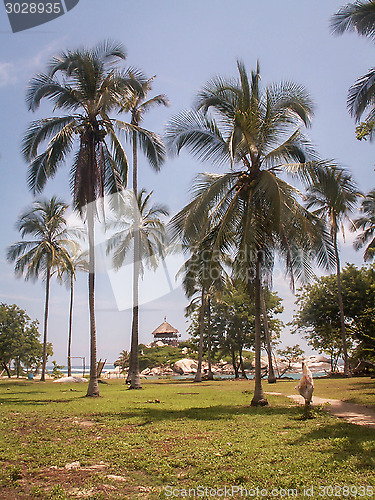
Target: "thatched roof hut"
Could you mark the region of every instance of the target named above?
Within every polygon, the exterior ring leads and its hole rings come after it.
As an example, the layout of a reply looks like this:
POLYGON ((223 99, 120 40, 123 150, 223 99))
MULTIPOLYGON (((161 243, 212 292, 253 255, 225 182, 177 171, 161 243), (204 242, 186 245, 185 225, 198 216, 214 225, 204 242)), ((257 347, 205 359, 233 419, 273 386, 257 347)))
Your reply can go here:
POLYGON ((179 336, 179 331, 172 326, 166 321, 166 316, 163 323, 152 332, 155 341, 161 340, 165 343, 171 344, 175 344, 176 343, 179 336))

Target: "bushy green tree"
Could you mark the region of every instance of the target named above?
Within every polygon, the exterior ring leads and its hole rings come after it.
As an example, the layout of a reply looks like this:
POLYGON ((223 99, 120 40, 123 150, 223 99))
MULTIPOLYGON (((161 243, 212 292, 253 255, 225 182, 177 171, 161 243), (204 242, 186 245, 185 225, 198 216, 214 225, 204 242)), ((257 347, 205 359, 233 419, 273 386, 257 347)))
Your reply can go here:
MULTIPOLYGON (((42 362, 43 356, 43 345, 39 340, 38 321, 32 321, 25 311, 20 308, 16 305, 9 305, 2 303, 0 306, 0 363, 10 377, 10 372, 9 368, 12 361, 14 362, 16 374, 19 376, 22 370, 22 365, 28 371, 38 369, 42 362)), ((52 347, 50 343, 47 346, 47 356, 52 354, 52 347)))
MULTIPOLYGON (((337 300, 337 277, 333 274, 328 276, 317 278, 314 283, 308 285, 298 291, 297 300, 298 310, 294 317, 292 324, 295 331, 300 331, 305 337, 310 345, 319 351, 328 354, 331 358, 331 365, 333 370, 338 358, 342 353, 340 346, 341 331, 339 306, 337 300)), ((374 265, 358 268, 350 263, 341 272, 342 296, 345 313, 345 326, 348 333, 349 354, 355 346, 355 356, 367 359, 375 357, 375 269, 374 265)))

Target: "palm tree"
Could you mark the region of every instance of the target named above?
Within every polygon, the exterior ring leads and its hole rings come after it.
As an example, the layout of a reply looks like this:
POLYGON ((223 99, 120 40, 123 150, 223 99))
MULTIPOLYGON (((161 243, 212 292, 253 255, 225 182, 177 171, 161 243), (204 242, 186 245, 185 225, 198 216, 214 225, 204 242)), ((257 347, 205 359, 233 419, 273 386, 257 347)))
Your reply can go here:
MULTIPOLYGON (((349 90, 347 104, 350 113, 358 123, 364 112, 368 112, 364 122, 358 126, 356 130, 358 139, 360 140, 368 136, 373 139, 375 128, 375 108, 374 104, 375 90, 375 69, 371 68, 367 74, 359 78, 349 90)), ((371 0, 357 0, 342 7, 331 19, 331 26, 334 34, 342 34, 347 31, 354 31, 360 35, 365 36, 375 42, 375 1, 371 0)))
POLYGON ((347 220, 352 224, 349 217, 355 208, 358 198, 360 194, 356 185, 351 176, 342 169, 337 167, 332 167, 318 174, 318 178, 316 182, 308 187, 306 198, 307 209, 314 208, 314 214, 319 217, 329 221, 331 238, 335 254, 337 285, 338 301, 339 305, 342 348, 344 363, 344 372, 345 376, 350 376, 350 371, 347 348, 345 320, 342 295, 341 282, 341 269, 338 242, 338 235, 340 231, 344 236, 344 224, 347 220))
MULTIPOLYGON (((141 84, 137 86, 133 86, 132 90, 126 95, 121 104, 121 112, 130 112, 131 118, 130 123, 123 122, 119 123, 119 127, 125 132, 126 138, 130 140, 132 144, 133 158, 133 169, 132 174, 134 201, 138 200, 138 143, 146 156, 152 168, 158 172, 166 158, 166 151, 165 146, 160 136, 153 132, 139 126, 142 121, 145 113, 152 108, 159 105, 169 106, 169 102, 166 96, 161 94, 149 99, 146 97, 152 88, 151 83, 155 77, 139 83, 141 84)), ((131 342, 132 346, 130 356, 128 378, 128 382, 133 371, 133 358, 138 356, 139 318, 138 293, 138 278, 139 270, 137 267, 140 257, 138 254, 139 242, 136 241, 138 237, 137 230, 135 233, 133 281, 133 298, 134 296, 131 342)), ((134 213, 139 212, 136 204, 134 208, 134 213)))
POLYGON ((355 230, 362 230, 362 233, 358 235, 354 243, 355 250, 358 250, 367 245, 364 253, 364 260, 369 261, 373 260, 375 256, 375 190, 371 190, 365 197, 362 202, 360 210, 360 216, 353 221, 355 230))
POLYGON ((110 119, 109 114, 120 109, 120 101, 129 90, 130 86, 136 84, 135 73, 117 70, 117 63, 125 59, 126 55, 123 46, 109 42, 104 42, 91 49, 85 49, 65 52, 50 61, 47 73, 38 75, 32 79, 28 89, 27 100, 29 110, 36 111, 44 98, 52 102, 55 110, 60 110, 66 114, 32 122, 23 139, 23 153, 26 161, 30 163, 28 181, 31 192, 37 193, 42 191, 48 179, 54 176, 59 168, 70 159, 70 154, 75 150, 70 173, 70 182, 74 207, 85 219, 87 223, 89 249, 88 253, 89 269, 88 281, 90 322, 90 379, 86 396, 99 396, 96 363, 97 356, 94 290, 95 286, 94 220, 97 213, 95 202, 106 193, 116 193, 126 185, 128 166, 126 154, 116 135, 116 124, 110 119), (38 151, 43 144, 44 151, 38 151))
POLYGON ((16 226, 21 233, 23 240, 9 247, 7 253, 7 260, 15 263, 15 273, 19 276, 24 275, 26 280, 31 279, 37 279, 41 274, 45 282, 45 302, 43 336, 43 355, 41 381, 45 381, 47 354, 47 333, 51 276, 56 272, 60 276, 63 268, 72 268, 69 255, 63 244, 66 237, 66 222, 64 215, 68 205, 53 196, 50 200, 38 201, 34 202, 31 208, 24 211, 17 221, 16 226), (27 236, 33 237, 33 239, 25 240, 27 236))
POLYGON ((74 241, 68 240, 67 244, 69 255, 69 265, 65 266, 62 274, 62 278, 69 287, 70 293, 69 316, 68 341, 67 355, 68 369, 68 376, 71 376, 72 372, 71 367, 71 353, 72 335, 73 315, 74 293, 74 283, 76 279, 76 275, 77 271, 81 271, 88 272, 89 268, 87 258, 88 256, 86 251, 81 251, 79 245, 74 241))
POLYGON ((142 189, 139 193, 137 199, 137 210, 134 210, 134 200, 129 196, 123 199, 124 203, 119 208, 117 220, 110 225, 115 231, 108 241, 107 252, 113 251, 113 262, 116 269, 121 268, 130 249, 133 245, 133 253, 139 259, 134 261, 133 288, 133 323, 131 343, 132 360, 129 369, 129 375, 130 389, 141 389, 139 368, 138 349, 138 340, 139 278, 144 274, 144 265, 155 269, 159 266, 159 258, 164 258, 167 244, 167 236, 165 226, 160 217, 169 215, 167 209, 160 205, 151 205, 151 199, 152 192, 148 194, 142 189), (134 252, 134 246, 138 247, 134 252))
POLYGON ((259 67, 248 77, 243 63, 238 62, 239 80, 227 80, 217 76, 198 93, 194 111, 184 112, 172 119, 167 130, 167 136, 170 147, 177 152, 186 147, 197 158, 220 165, 230 161, 233 169, 225 174, 203 174, 196 179, 193 201, 174 217, 172 223, 176 231, 194 241, 199 231, 206 230, 215 250, 233 251, 236 277, 247 283, 248 287, 255 288, 255 389, 252 405, 265 405, 267 401, 262 390, 260 364, 261 342, 261 267, 265 264, 262 259, 264 253, 277 252, 285 258, 286 266, 292 278, 312 275, 311 259, 313 250, 321 263, 325 262, 329 249, 322 239, 322 224, 298 203, 299 191, 280 177, 282 172, 291 173, 306 183, 312 179, 316 169, 323 168, 301 131, 301 127, 309 125, 312 114, 312 101, 302 86, 287 82, 269 86, 262 92, 260 86, 260 74, 259 67), (249 279, 249 271, 254 275, 249 279))

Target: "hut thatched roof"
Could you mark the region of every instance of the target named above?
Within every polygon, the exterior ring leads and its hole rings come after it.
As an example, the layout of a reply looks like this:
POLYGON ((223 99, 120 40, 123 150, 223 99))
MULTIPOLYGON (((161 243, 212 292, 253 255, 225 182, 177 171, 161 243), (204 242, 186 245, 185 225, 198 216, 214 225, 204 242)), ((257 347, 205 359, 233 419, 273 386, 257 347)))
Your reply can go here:
POLYGON ((153 333, 153 335, 174 334, 178 333, 178 330, 171 326, 166 320, 166 318, 165 318, 163 323, 151 333, 153 333))

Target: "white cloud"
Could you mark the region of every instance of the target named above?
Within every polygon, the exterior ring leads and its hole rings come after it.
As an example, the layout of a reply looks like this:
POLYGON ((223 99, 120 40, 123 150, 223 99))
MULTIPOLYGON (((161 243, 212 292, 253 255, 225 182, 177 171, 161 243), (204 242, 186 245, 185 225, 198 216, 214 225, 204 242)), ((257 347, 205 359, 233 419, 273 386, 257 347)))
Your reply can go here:
POLYGON ((0 61, 0 88, 12 85, 19 81, 24 81, 29 78, 35 73, 44 69, 46 63, 53 53, 57 51, 58 47, 62 45, 64 38, 55 40, 45 46, 33 56, 26 59, 23 57, 14 62, 4 62, 0 61))
POLYGON ((15 65, 13 63, 1 62, 0 63, 0 87, 8 86, 9 85, 13 84, 17 81, 15 65))

